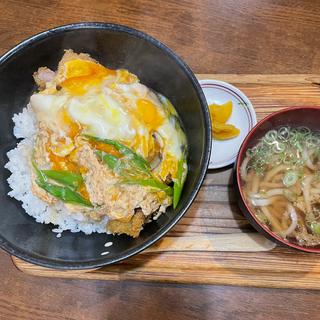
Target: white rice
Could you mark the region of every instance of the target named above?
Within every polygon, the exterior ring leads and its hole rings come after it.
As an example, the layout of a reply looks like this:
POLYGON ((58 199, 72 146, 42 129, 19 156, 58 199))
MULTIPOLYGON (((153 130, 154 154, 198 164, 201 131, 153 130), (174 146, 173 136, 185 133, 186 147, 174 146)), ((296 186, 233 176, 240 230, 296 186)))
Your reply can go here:
POLYGON ((60 237, 62 232, 66 230, 73 232, 77 232, 81 231, 88 235, 93 232, 106 233, 106 225, 108 220, 106 216, 101 222, 91 221, 80 213, 69 212, 63 203, 59 201, 54 205, 50 205, 32 194, 31 187, 31 174, 30 159, 34 144, 36 133, 37 135, 37 122, 34 114, 30 106, 27 106, 22 112, 13 116, 13 120, 15 124, 13 132, 16 138, 23 138, 23 140, 17 144, 16 148, 11 150, 7 154, 9 162, 4 166, 12 173, 8 179, 9 186, 12 190, 7 194, 10 196, 22 202, 22 206, 27 214, 35 218, 37 222, 47 224, 51 223, 57 226, 51 230, 57 234, 57 237, 60 237))

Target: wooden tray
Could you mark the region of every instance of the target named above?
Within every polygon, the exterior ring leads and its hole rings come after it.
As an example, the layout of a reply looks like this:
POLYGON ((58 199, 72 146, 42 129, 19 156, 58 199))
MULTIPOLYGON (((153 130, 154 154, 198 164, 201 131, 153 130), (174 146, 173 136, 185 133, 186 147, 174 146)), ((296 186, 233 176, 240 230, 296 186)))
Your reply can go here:
MULTIPOLYGON (((224 170, 209 171, 200 192, 191 208, 185 216, 165 238, 143 253, 121 263, 94 270, 84 271, 59 271, 36 266, 14 258, 13 261, 17 268, 26 273, 38 276, 86 279, 116 280, 160 281, 180 283, 215 284, 226 284, 265 287, 320 289, 320 256, 315 254, 308 254, 277 247, 256 233, 242 216, 237 207, 235 202, 229 168, 224 170)), ((253 104, 257 113, 258 121, 270 113, 288 106, 320 105, 320 75, 215 75, 204 74, 198 75, 199 79, 216 79, 230 82, 242 90, 249 98, 253 104)))

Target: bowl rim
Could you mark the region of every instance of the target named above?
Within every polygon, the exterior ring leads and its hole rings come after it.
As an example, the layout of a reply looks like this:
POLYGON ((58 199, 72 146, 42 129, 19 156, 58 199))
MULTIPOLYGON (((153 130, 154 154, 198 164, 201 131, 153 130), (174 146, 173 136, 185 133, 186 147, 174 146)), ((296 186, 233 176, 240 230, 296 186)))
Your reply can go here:
POLYGON ((53 35, 75 30, 90 29, 109 30, 128 34, 146 41, 150 43, 164 52, 179 65, 193 86, 195 90, 200 103, 205 125, 205 138, 203 143, 204 147, 203 156, 201 160, 201 167, 199 175, 197 178, 195 186, 186 202, 185 206, 181 208, 167 225, 156 232, 152 236, 149 240, 135 247, 125 251, 111 259, 100 257, 95 260, 89 260, 82 262, 70 262, 58 259, 52 260, 46 257, 40 255, 29 253, 15 246, 5 239, 0 234, 0 247, 10 254, 31 263, 45 267, 68 270, 91 269, 100 267, 121 261, 141 252, 152 245, 161 238, 180 220, 190 207, 199 191, 205 176, 209 162, 211 150, 211 125, 209 111, 204 94, 198 81, 190 67, 175 53, 163 43, 149 35, 143 32, 133 28, 119 24, 100 22, 79 22, 59 26, 40 32, 25 39, 12 48, 0 57, 0 68, 13 56, 21 50, 28 46, 53 35))
POLYGON ((320 248, 304 247, 290 242, 282 238, 273 232, 266 226, 260 222, 256 216, 249 207, 245 198, 241 184, 240 169, 240 159, 242 159, 247 148, 248 143, 253 135, 259 127, 272 118, 276 117, 280 114, 286 113, 291 111, 300 110, 316 110, 320 111, 320 106, 290 106, 270 114, 258 122, 245 138, 240 148, 237 159, 235 168, 236 170, 236 187, 239 193, 241 199, 241 203, 244 207, 245 211, 244 213, 249 215, 254 221, 253 225, 257 231, 267 233, 268 237, 277 243, 297 250, 312 253, 320 253, 320 248))

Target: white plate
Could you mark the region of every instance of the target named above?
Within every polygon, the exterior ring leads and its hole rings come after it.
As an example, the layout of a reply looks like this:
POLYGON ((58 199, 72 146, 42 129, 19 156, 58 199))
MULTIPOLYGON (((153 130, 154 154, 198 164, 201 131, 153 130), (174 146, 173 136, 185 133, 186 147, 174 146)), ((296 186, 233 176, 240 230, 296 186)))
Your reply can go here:
POLYGON ((208 168, 212 169, 224 167, 235 162, 240 146, 248 133, 255 125, 257 123, 255 111, 250 101, 245 94, 235 87, 225 82, 216 80, 199 80, 201 86, 206 98, 208 105, 213 103, 222 104, 231 100, 233 104, 233 110, 231 115, 227 122, 236 126, 240 131, 239 136, 228 140, 219 141, 212 139, 212 149, 208 168))

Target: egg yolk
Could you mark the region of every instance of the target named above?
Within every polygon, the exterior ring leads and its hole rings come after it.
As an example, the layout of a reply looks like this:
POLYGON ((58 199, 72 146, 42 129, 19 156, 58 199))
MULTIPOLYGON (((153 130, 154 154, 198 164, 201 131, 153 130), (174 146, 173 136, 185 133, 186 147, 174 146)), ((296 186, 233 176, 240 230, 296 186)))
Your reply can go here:
POLYGON ((69 137, 74 139, 80 133, 81 129, 82 129, 80 124, 78 122, 74 121, 66 109, 62 109, 62 110, 60 113, 60 118, 62 123, 66 128, 67 133, 69 137))
POLYGON ((159 157, 159 155, 161 151, 161 147, 159 143, 152 135, 152 132, 149 137, 148 146, 148 153, 146 156, 146 157, 149 162, 154 161, 152 160, 156 157, 159 157))
POLYGON ((115 156, 117 157, 121 157, 121 154, 111 145, 106 144, 101 142, 92 141, 91 143, 94 148, 96 149, 104 152, 115 156))
POLYGON ((164 121, 163 116, 159 112, 157 108, 150 100, 144 99, 138 99, 136 103, 136 109, 129 112, 133 126, 136 130, 138 132, 140 127, 147 129, 143 133, 137 133, 132 141, 127 141, 127 145, 135 150, 140 153, 143 157, 147 158, 154 153, 154 146, 152 134, 164 121))
POLYGON ((89 87, 94 86, 100 84, 103 78, 109 75, 115 75, 117 71, 106 68, 95 62, 78 59, 74 59, 65 63, 65 79, 60 85, 74 95, 82 95, 86 92, 89 87))
POLYGON ((117 201, 119 199, 120 195, 118 194, 112 194, 111 199, 113 201, 117 201))
POLYGON ((128 84, 133 83, 137 81, 137 77, 133 74, 128 71, 129 70, 124 69, 120 69, 119 71, 118 69, 118 82, 121 83, 128 84))
POLYGON ((167 154, 163 160, 161 164, 161 168, 159 174, 162 180, 165 180, 168 175, 171 174, 171 178, 176 178, 177 171, 178 167, 178 162, 176 158, 169 154, 167 154))
POLYGON ((146 99, 139 99, 137 102, 137 108, 138 118, 145 124, 148 129, 156 129, 162 124, 163 120, 162 116, 159 113, 155 105, 150 101, 146 99))
POLYGON ((56 169, 61 169, 65 170, 71 166, 74 172, 74 166, 65 163, 73 161, 67 160, 67 156, 71 154, 75 148, 74 140, 76 136, 80 134, 82 128, 79 123, 73 120, 66 109, 63 108, 59 111, 58 116, 60 127, 64 133, 63 135, 50 135, 50 141, 47 146, 47 150, 50 158, 55 164, 56 169))
POLYGON ((71 161, 70 160, 68 156, 66 157, 60 157, 56 155, 49 150, 47 150, 49 155, 49 159, 52 165, 52 169, 55 170, 65 170, 74 172, 78 172, 79 170, 77 165, 71 161))
POLYGON ((78 189, 79 193, 83 196, 82 197, 88 200, 90 199, 90 197, 85 185, 86 184, 82 184, 79 189, 79 191, 78 189))
POLYGON ((149 145, 147 136, 137 134, 134 138, 131 144, 129 144, 129 147, 139 152, 144 158, 148 157, 149 151, 149 145))
POLYGON ((54 137, 56 138, 52 139, 51 140, 50 150, 56 155, 62 157, 64 157, 68 155, 73 151, 75 147, 73 141, 68 137, 54 137))

